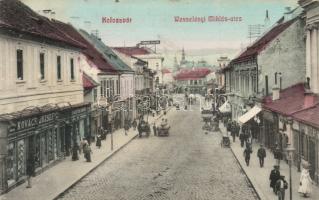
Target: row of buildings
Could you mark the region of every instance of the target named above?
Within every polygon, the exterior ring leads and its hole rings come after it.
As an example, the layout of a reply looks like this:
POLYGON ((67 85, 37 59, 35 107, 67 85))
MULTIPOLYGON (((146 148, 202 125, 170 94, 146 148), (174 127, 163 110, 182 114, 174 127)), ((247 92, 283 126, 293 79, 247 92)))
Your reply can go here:
POLYGON ((159 54, 141 46, 129 47, 110 47, 103 43, 101 39, 83 30, 78 30, 71 25, 57 20, 47 18, 36 13, 18 0, 0 1, 1 10, 0 15, 0 90, 1 94, 0 99, 0 193, 7 191, 26 179, 26 165, 31 159, 37 174, 71 154, 71 149, 79 144, 82 139, 93 139, 99 130, 110 130, 111 125, 114 129, 123 127, 125 120, 133 120, 138 114, 138 96, 152 94, 162 81, 161 70, 164 58, 159 54))
POLYGON ((248 124, 252 131, 252 135, 267 147, 272 149, 278 146, 283 153, 288 146, 295 148, 294 155, 294 163, 300 170, 300 162, 304 160, 308 161, 311 165, 310 175, 319 184, 319 106, 318 102, 319 84, 318 35, 319 13, 319 2, 312 0, 299 0, 299 5, 296 9, 287 11, 281 19, 280 19, 259 38, 230 62, 226 67, 220 70, 225 78, 225 92, 224 96, 228 96, 225 104, 229 104, 231 108, 231 115, 232 119, 237 121, 241 124, 248 124))

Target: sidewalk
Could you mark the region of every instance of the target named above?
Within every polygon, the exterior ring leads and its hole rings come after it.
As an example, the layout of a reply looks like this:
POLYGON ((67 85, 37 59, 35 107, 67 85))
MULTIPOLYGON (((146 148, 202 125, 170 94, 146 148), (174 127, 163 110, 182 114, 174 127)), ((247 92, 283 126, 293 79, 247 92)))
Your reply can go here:
MULTIPOLYGON (((232 141, 232 136, 231 139, 231 149, 233 153, 239 162, 242 168, 249 179, 262 200, 273 200, 278 198, 273 192, 269 185, 270 184, 269 180, 269 176, 272 169, 276 162, 272 153, 267 149, 266 150, 267 157, 265 158, 264 167, 260 168, 259 164, 259 160, 257 156, 257 151, 259 147, 259 143, 256 143, 254 139, 253 144, 253 152, 251 155, 250 163, 248 167, 246 165, 243 154, 244 149, 240 145, 240 141, 237 136, 234 144, 232 141)), ((300 195, 297 191, 298 191, 299 184, 300 172, 298 172, 296 167, 292 166, 292 194, 293 200, 300 200, 304 199, 311 200, 319 200, 319 187, 314 184, 313 187, 313 192, 309 198, 305 198, 300 195)), ((284 161, 280 161, 280 171, 282 175, 284 175, 289 184, 289 165, 284 161)), ((220 129, 222 133, 226 133, 226 128, 220 123, 220 129)), ((289 199, 289 186, 285 194, 285 199, 289 199)))
MULTIPOLYGON (((8 192, 0 196, 0 200, 14 200, 18 199, 29 200, 49 200, 53 199, 62 193, 73 185, 109 158, 131 141, 138 135, 137 130, 135 132, 132 127, 129 131, 127 137, 124 133, 124 129, 117 130, 113 134, 113 142, 114 148, 111 152, 111 136, 108 134, 106 140, 102 140, 102 145, 99 150, 93 142, 91 146, 93 152, 92 155, 92 162, 89 163, 85 161, 83 154, 79 155, 80 160, 76 161, 72 161, 70 156, 56 165, 37 176, 32 179, 32 183, 33 187, 29 189, 26 188, 26 182, 8 192)), ((151 123, 157 120, 163 116, 163 114, 153 117, 149 115, 149 122, 151 123)))

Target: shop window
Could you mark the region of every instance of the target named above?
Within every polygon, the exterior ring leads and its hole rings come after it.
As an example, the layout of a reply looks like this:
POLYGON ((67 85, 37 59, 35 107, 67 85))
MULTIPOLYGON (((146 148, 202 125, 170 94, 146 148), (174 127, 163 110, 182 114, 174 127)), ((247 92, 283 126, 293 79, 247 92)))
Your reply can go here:
POLYGON ((55 160, 58 156, 58 132, 57 130, 59 129, 55 128, 54 127, 53 134, 53 148, 54 158, 55 160))
POLYGON ((35 169, 39 168, 40 167, 41 167, 40 147, 40 135, 38 134, 36 135, 35 148, 35 169))
POLYGON ((20 177, 24 175, 25 175, 25 166, 26 162, 24 161, 26 161, 25 156, 25 144, 24 140, 19 140, 17 143, 17 176, 20 177))
POLYGON ((79 131, 80 137, 81 139, 85 138, 84 122, 84 120, 80 120, 79 123, 79 131))
POLYGON ((53 160, 54 158, 54 150, 53 146, 54 142, 53 137, 52 130, 48 130, 47 135, 48 133, 48 160, 49 162, 53 160))
POLYGON ((10 185, 15 182, 15 151, 15 147, 14 143, 10 143, 8 144, 8 148, 7 163, 7 181, 8 185, 10 185))
POLYGON ((40 145, 41 149, 40 147, 41 157, 41 166, 43 166, 47 163, 48 151, 47 142, 47 138, 45 133, 44 133, 42 134, 41 135, 40 145))

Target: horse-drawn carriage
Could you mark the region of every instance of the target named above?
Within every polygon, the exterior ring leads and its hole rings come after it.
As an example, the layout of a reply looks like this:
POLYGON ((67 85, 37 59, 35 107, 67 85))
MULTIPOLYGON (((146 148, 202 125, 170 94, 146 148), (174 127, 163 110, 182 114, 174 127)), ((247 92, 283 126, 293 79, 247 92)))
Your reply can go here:
POLYGON ((201 112, 204 123, 203 127, 202 128, 203 130, 208 131, 212 131, 213 129, 213 119, 212 121, 214 113, 212 110, 202 110, 202 112, 201 112))
POLYGON ((145 133, 147 137, 150 135, 150 131, 151 131, 149 123, 143 120, 139 123, 138 128, 139 137, 142 137, 142 134, 145 133))

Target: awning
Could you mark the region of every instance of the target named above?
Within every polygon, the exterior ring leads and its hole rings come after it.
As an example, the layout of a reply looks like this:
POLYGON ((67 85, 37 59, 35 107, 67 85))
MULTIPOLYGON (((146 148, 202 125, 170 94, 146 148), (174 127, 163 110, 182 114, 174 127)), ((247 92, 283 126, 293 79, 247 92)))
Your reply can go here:
POLYGON ((250 120, 251 119, 255 116, 260 112, 261 112, 262 109, 259 106, 255 105, 255 106, 243 115, 238 118, 239 123, 243 124, 250 120))
POLYGON ((219 111, 222 113, 232 112, 231 111, 231 107, 229 103, 228 102, 227 100, 223 105, 219 107, 219 111))

